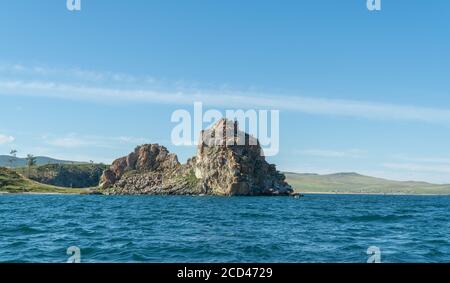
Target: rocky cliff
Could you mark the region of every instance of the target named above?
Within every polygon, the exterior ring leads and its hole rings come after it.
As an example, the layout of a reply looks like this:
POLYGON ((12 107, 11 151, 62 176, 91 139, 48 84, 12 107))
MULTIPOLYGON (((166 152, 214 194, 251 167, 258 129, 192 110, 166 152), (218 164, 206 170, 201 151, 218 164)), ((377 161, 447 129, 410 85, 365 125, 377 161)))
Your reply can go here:
POLYGON ((148 144, 137 147, 134 152, 130 153, 128 156, 120 158, 114 161, 109 169, 105 170, 100 180, 100 188, 108 188, 119 184, 117 184, 121 179, 122 182, 131 176, 136 175, 140 175, 146 173, 152 173, 158 175, 166 175, 173 172, 173 171, 181 166, 175 154, 170 154, 166 148, 157 144, 148 144))
POLYGON ((30 179, 40 183, 62 187, 73 188, 88 188, 97 186, 100 178, 107 166, 102 164, 47 164, 49 165, 33 166, 31 169, 26 167, 18 168, 14 169, 24 176, 26 176, 30 179))
POLYGON ((284 175, 277 171, 274 165, 268 164, 262 154, 262 150, 257 139, 239 130, 237 123, 222 119, 211 128, 202 132, 196 156, 188 160, 186 164, 181 165, 175 154, 170 154, 165 147, 155 144, 143 145, 136 148, 134 152, 113 162, 112 166, 104 172, 101 178, 100 187, 104 194, 134 194, 197 195, 201 194, 229 196, 238 195, 252 196, 261 195, 289 195, 294 191, 285 181, 284 175))

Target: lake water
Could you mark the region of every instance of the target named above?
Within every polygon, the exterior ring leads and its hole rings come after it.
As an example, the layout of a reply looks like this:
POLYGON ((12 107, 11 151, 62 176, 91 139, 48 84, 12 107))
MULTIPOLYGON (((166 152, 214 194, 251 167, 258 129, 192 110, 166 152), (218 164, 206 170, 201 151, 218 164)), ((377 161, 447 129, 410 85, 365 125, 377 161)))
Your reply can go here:
POLYGON ((382 262, 450 262, 450 197, 418 196, 322 195, 308 195, 299 199, 287 197, 198 197, 120 196, 0 195, 0 262, 66 262, 69 257, 66 253, 68 246, 78 246, 81 251, 81 262, 366 262, 369 257, 367 250, 370 245, 380 248, 382 262))

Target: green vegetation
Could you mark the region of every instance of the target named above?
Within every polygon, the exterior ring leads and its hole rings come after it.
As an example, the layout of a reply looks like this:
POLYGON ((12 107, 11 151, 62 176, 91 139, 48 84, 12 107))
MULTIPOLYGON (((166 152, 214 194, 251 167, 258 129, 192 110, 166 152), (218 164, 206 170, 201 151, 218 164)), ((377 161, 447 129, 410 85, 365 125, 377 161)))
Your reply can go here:
POLYGON ((200 180, 195 176, 195 173, 193 169, 190 169, 187 175, 185 177, 184 175, 184 180, 188 183, 189 187, 195 187, 199 184, 200 180))
POLYGON ((10 164, 11 169, 13 166, 14 168, 14 161, 16 160, 17 156, 17 150, 14 149, 10 151, 10 156, 11 156, 8 160, 8 161, 10 164))
POLYGON ((86 193, 90 191, 86 189, 73 189, 63 188, 55 186, 43 184, 30 180, 26 178, 22 175, 12 170, 6 168, 0 167, 0 192, 3 193, 52 193, 73 194, 77 194, 86 193))
POLYGON ((183 173, 178 175, 174 178, 174 182, 177 183, 185 184, 189 187, 192 188, 197 187, 200 181, 195 175, 195 173, 193 169, 191 168, 187 171, 183 172, 183 173))
POLYGON ((18 173, 26 176, 30 179, 40 183, 62 187, 71 188, 83 188, 94 187, 98 185, 100 177, 107 166, 102 164, 95 164, 54 164, 35 166, 22 167, 14 169, 18 173))
POLYGON ((338 193, 395 194, 431 194, 450 195, 450 185, 437 185, 424 182, 417 182, 409 181, 405 182, 393 181, 384 179, 365 176, 354 173, 342 173, 326 175, 289 173, 285 173, 287 182, 298 192, 305 193, 338 193))
POLYGON ((28 168, 27 175, 28 179, 30 176, 30 172, 32 167, 36 165, 36 157, 32 156, 34 155, 28 154, 26 159, 27 161, 27 170, 28 168))

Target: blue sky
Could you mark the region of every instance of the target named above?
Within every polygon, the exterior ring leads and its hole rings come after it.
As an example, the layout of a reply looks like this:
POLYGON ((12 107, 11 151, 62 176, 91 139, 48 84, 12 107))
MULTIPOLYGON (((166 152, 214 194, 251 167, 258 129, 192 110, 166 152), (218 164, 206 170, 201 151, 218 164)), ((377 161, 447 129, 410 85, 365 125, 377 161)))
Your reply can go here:
POLYGON ((194 94, 201 98, 207 108, 280 109, 280 154, 269 158, 279 169, 300 172, 330 173, 348 171, 401 180, 420 180, 450 184, 450 1, 383 0, 380 12, 368 12, 365 0, 337 1, 332 0, 288 1, 198 1, 132 1, 82 0, 81 12, 68 12, 65 0, 4 1, 0 14, 0 154, 8 154, 14 147, 21 157, 29 153, 66 159, 108 162, 131 151, 138 144, 159 142, 178 154, 181 162, 195 153, 195 147, 178 147, 171 144, 170 134, 175 124, 169 120, 175 109, 193 110, 191 100, 194 94))

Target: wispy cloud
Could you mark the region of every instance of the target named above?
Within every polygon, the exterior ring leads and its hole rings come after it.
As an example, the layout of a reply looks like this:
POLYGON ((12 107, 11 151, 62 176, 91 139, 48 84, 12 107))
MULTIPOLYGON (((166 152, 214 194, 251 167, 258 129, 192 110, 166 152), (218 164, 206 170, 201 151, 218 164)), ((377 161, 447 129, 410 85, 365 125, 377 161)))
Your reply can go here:
POLYGON ((279 109, 319 115, 328 115, 392 121, 391 120, 424 122, 450 125, 450 109, 445 109, 406 105, 379 103, 363 101, 316 98, 300 95, 282 95, 275 93, 267 93, 226 88, 210 88, 194 87, 176 82, 159 84, 151 77, 140 77, 124 74, 105 73, 73 69, 66 70, 37 67, 15 66, 0 66, 0 71, 6 73, 7 68, 16 70, 0 81, 0 95, 31 96, 93 101, 101 102, 122 101, 145 103, 183 105, 190 105, 195 101, 202 101, 205 105, 214 107, 279 109))
POLYGON ((428 165, 416 163, 386 163, 382 165, 385 167, 385 168, 399 170, 418 172, 428 172, 439 173, 450 174, 450 166, 442 165, 428 165))
POLYGON ((110 148, 115 148, 119 147, 124 144, 138 145, 146 142, 146 139, 141 137, 129 137, 125 136, 115 137, 93 136, 79 135, 75 133, 71 133, 61 137, 48 136, 43 136, 42 138, 46 144, 57 147, 68 148, 93 147, 110 148))
POLYGON ((93 82, 97 83, 104 82, 135 83, 154 83, 156 82, 155 78, 148 76, 134 76, 126 73, 108 72, 101 72, 76 68, 57 68, 40 65, 32 66, 20 64, 8 64, 2 63, 0 66, 0 73, 2 76, 15 77, 24 77, 37 79, 48 78, 56 78, 64 80, 76 81, 93 82))
POLYGON ((333 158, 361 158, 365 156, 366 156, 367 152, 362 150, 357 149, 345 150, 337 151, 339 150, 334 150, 314 149, 310 149, 306 150, 303 150, 296 152, 302 155, 312 156, 316 157, 333 158))
POLYGON ((403 161, 417 163, 434 163, 449 164, 450 166, 450 157, 414 157, 402 155, 393 155, 395 156, 391 156, 395 159, 403 161))
POLYGON ((11 143, 15 141, 15 138, 12 136, 11 136, 0 134, 0 145, 11 143))
POLYGON ((442 157, 418 157, 402 155, 395 155, 391 157, 396 161, 392 162, 383 163, 382 166, 387 169, 396 170, 407 172, 427 173, 446 174, 444 175, 450 174, 450 158, 442 157))

